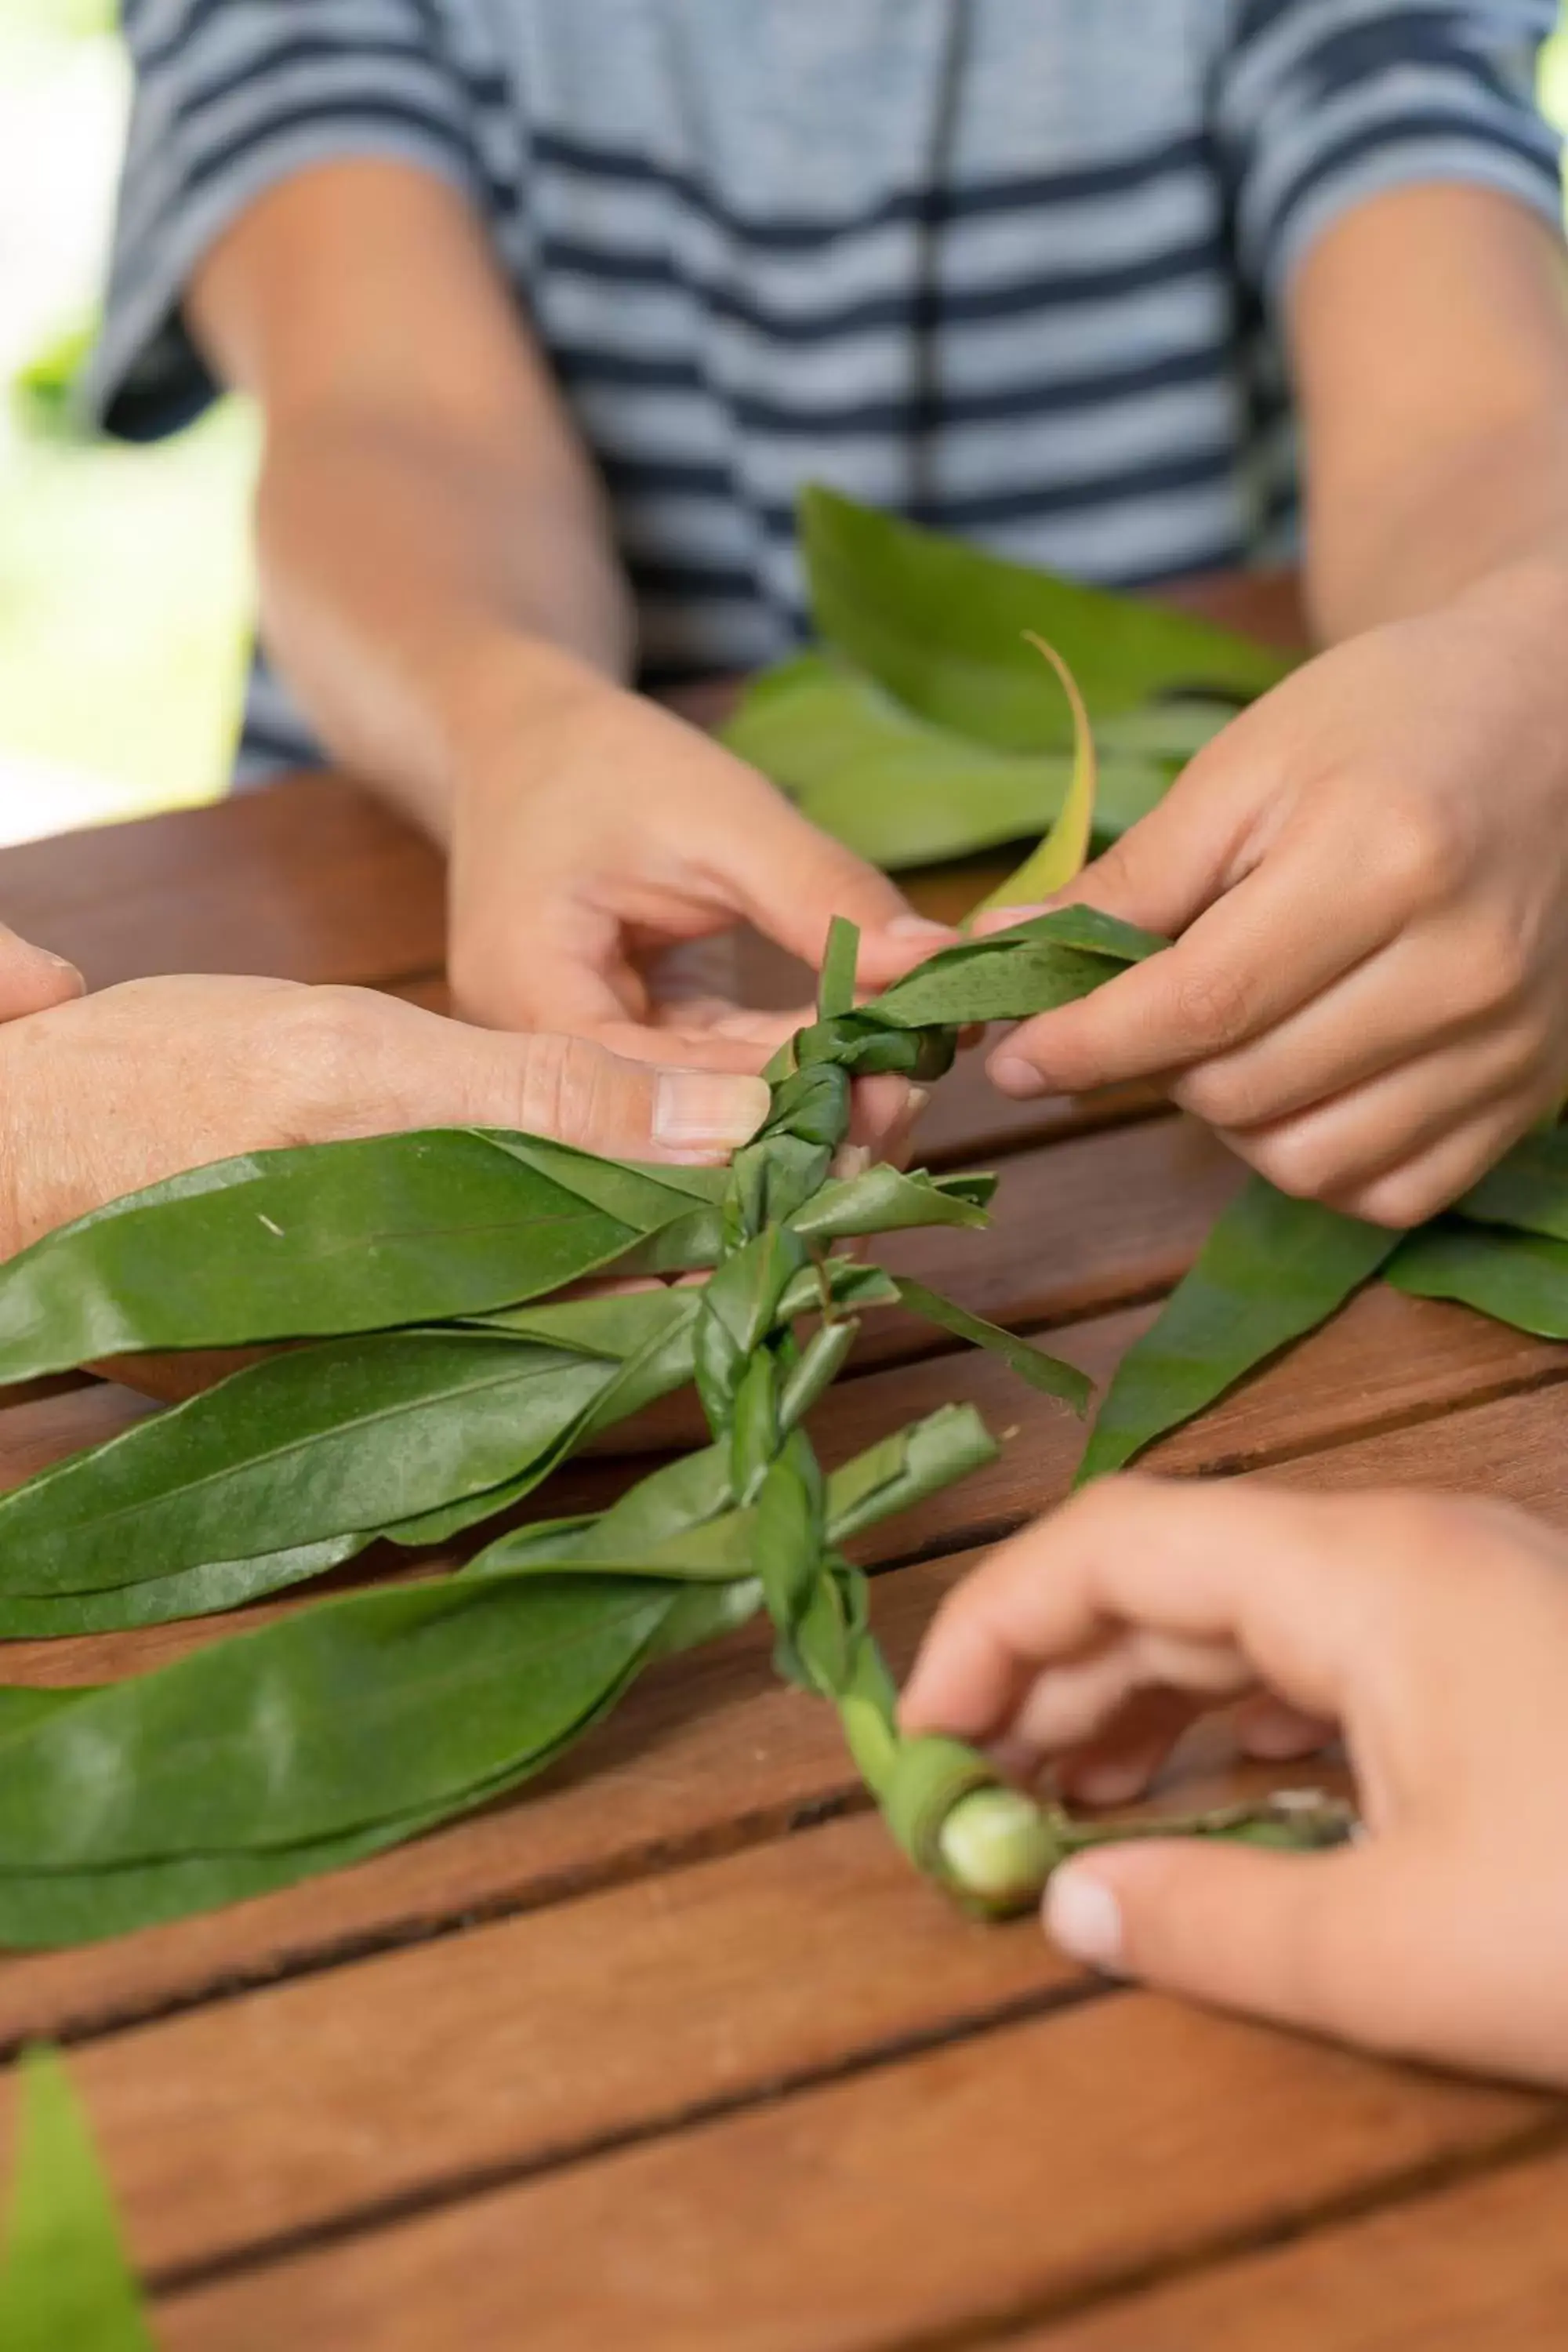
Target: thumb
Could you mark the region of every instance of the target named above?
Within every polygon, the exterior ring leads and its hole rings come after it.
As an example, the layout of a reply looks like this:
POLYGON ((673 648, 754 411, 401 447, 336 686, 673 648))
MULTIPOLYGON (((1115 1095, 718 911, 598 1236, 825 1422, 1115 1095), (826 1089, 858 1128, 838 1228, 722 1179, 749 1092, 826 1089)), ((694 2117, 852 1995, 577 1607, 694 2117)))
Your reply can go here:
POLYGON ((887 876, 804 818, 769 785, 764 798, 732 832, 727 877, 742 912, 764 934, 813 967, 820 963, 834 916, 854 921, 861 934, 858 977, 863 987, 883 987, 941 947, 952 944, 958 935, 951 927, 919 917, 887 876))
POLYGON ((85 984, 79 971, 66 960, 31 943, 0 925, 0 1021, 17 1019, 73 1000, 84 993, 85 984))
POLYGON ((1410 2021, 1401 2011, 1415 1945, 1426 1935, 1417 1906, 1394 1891, 1387 1854, 1367 1843, 1318 1854, 1291 1854, 1192 1839, 1169 1839, 1098 1849, 1060 1867, 1048 1883, 1044 1907, 1045 1927, 1061 1949, 1090 1965, 1216 2006, 1348 2040, 1397 2047, 1410 2021))
MULTIPOLYGON (((757 1132, 771 1108, 771 1090, 763 1079, 751 1075, 664 1066, 624 1058, 587 1038, 546 1034, 521 1036, 448 1025, 453 1056, 441 1090, 452 1097, 441 1121, 509 1127, 544 1135, 608 1157, 692 1164, 721 1162, 757 1132)), ((432 1117, 426 1101, 419 1115, 432 1117)))

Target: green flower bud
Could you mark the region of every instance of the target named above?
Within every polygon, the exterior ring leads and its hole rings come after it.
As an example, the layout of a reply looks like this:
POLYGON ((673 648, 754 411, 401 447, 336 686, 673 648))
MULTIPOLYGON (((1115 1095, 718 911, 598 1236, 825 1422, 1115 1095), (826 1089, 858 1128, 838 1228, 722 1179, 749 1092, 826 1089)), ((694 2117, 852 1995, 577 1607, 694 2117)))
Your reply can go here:
POLYGON ((951 1809, 938 1833, 938 1851, 944 1872, 957 1893, 994 1914, 1021 1910, 1037 1899, 1054 1865, 1061 1859, 1061 1847, 1047 1818, 1036 1802, 1023 1792, 999 1785, 971 1790, 951 1809))

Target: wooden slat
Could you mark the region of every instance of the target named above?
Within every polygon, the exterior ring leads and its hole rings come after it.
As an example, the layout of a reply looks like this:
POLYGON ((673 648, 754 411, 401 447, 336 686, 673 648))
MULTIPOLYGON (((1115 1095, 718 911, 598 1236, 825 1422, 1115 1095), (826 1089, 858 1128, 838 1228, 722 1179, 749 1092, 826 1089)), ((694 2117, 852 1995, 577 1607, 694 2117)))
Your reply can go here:
POLYGON ((1289 1486, 1331 1487, 1337 1491, 1392 1486, 1421 1487, 1452 1493, 1487 1495, 1520 1505, 1558 1526, 1568 1526, 1568 1482, 1563 1465, 1563 1437, 1568 1420, 1563 1389, 1555 1385, 1536 1391, 1456 1410, 1416 1425, 1340 1445, 1321 1454, 1292 1462, 1274 1475, 1289 1486))
POLYGON ((871 2352, 905 2343, 946 2344, 965 2329, 1037 2311, 1219 2235, 1286 2227, 1321 2204, 1489 2145, 1500 2147, 1540 2125, 1543 2106, 1526 2095, 1405 2074, 1131 1994, 972 2038, 932 2053, 518 2186, 474 2195, 449 2210, 175 2298, 159 2315, 167 2352, 270 2352, 282 2342, 351 2344, 360 2352, 426 2352, 431 2342, 461 2343, 468 2352, 871 2352))
POLYGON ((1006 2337, 1005 2352, 1560 2352, 1568 2334, 1568 2156, 1561 2153, 1522 2162, 1307 2237, 1300 2242, 1231 2261, 1216 2270, 1138 2294, 1110 2311, 1006 2337))
MULTIPOLYGON (((467 1912, 528 1906, 670 1857, 776 1833, 793 1819, 854 1799, 857 1788, 828 1712, 773 1685, 765 1640, 754 1630, 730 1644, 664 1665, 564 1766, 512 1805, 353 1871, 209 1918, 156 1930, 100 1951, 0 1962, 0 2037, 86 2027, 401 1937, 426 1934, 467 1912)), ((1501 1494, 1568 1517, 1559 1471, 1562 1391, 1552 1386, 1315 1453, 1271 1474, 1300 1484, 1340 1486, 1426 1483, 1501 1494)), ((6 1664, 11 1679, 71 1682, 125 1673, 236 1629, 234 1620, 94 1641, 12 1646, 6 1664)), ((906 1660, 940 1593, 967 1562, 952 1558, 878 1580, 875 1616, 897 1666, 906 1660)), ((1348 1402, 1346 1363, 1324 1335, 1298 1355, 1296 1379, 1316 1365, 1309 1405, 1297 1423, 1323 1433, 1348 1402)), ((1241 1463, 1279 1426, 1253 1393, 1215 1413, 1209 1440, 1241 1463)), ((1054 1462, 990 1490, 991 1507, 1010 1517, 1059 1494, 1070 1458, 1057 1437, 1054 1462)), ((1191 1430, 1167 1449, 1184 1468, 1203 1466, 1203 1429, 1191 1430)), ((1425 1365, 1429 1391, 1445 1350, 1400 1349, 1413 1383, 1425 1365)), ((1413 1305, 1389 1295, 1353 1310, 1368 1318, 1413 1305)), ((1500 1342, 1497 1328, 1463 1318, 1476 1339, 1500 1342)), ((1282 1384, 1293 1375, 1288 1364, 1265 1376, 1282 1384)))
MULTIPOLYGON (((140 2263, 158 2272, 204 2263, 489 2174, 565 2163, 614 2140, 679 2127, 686 2118, 946 2036, 956 2025, 1043 2003, 1074 1980, 1031 1921, 994 1930, 962 1917, 917 1879, 876 1820, 861 1817, 526 1917, 358 1963, 350 1976, 314 1977, 93 2044, 75 2056, 73 2073, 89 2102, 140 2263)), ((0 2090, 0 2131, 11 2104, 9 2080, 0 2090)))
MULTIPOLYGON (((0 1957, 0 2043, 11 2045, 32 2033, 77 2034, 375 1946, 435 1935, 467 1918, 532 1908, 653 1867, 773 1835, 858 1796, 832 1710, 777 1681, 769 1633, 761 1625, 655 1668, 569 1758, 515 1800, 390 1855, 216 1914, 67 1953, 0 1957)), ((227 1629, 209 1622, 92 1642, 15 1645, 12 1679, 81 1681, 151 1664, 227 1629)), ((970 1562, 960 1557, 892 1574, 878 1586, 877 1627, 897 1668, 904 1668, 939 1599, 970 1562)))
POLYGON ((94 988, 153 973, 187 971, 268 974, 304 981, 374 983, 437 968, 444 957, 444 892, 440 860, 427 842, 359 789, 336 777, 298 778, 214 805, 20 845, 0 855, 0 920, 78 963, 94 988))

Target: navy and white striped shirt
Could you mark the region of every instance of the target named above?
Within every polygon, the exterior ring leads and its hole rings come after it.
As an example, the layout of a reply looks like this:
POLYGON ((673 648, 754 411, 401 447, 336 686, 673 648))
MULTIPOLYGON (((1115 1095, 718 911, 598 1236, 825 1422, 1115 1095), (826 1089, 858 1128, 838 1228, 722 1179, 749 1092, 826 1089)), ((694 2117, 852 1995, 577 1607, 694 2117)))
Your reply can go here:
MULTIPOLYGON (((150 437, 193 416, 213 389, 179 320, 180 290, 205 248, 261 190, 317 162, 395 156, 458 184, 476 205, 606 482, 639 613, 647 684, 760 666, 794 644, 803 625, 791 504, 810 479, 1093 581, 1128 584, 1261 557, 1290 530, 1296 473, 1278 320, 1279 293, 1308 245, 1350 205, 1415 181, 1475 183, 1559 218, 1558 146, 1533 106, 1535 57, 1555 0, 124 0, 138 84, 96 398, 111 430, 150 437)), ((249 696, 239 774, 251 778, 316 756, 281 685, 259 669, 249 696)))

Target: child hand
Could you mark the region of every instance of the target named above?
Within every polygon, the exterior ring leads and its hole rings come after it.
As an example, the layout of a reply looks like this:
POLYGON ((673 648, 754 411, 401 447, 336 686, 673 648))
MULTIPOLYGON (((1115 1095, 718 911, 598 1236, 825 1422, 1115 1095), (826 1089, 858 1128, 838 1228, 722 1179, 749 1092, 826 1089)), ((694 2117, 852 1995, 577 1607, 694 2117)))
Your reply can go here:
POLYGON ((704 942, 720 950, 745 920, 807 964, 817 964, 835 913, 861 926, 859 979, 866 988, 882 987, 955 935, 914 915, 891 882, 807 823, 760 774, 682 720, 647 700, 585 676, 480 763, 458 796, 452 838, 452 980, 460 1010, 484 1023, 591 1034, 623 1053, 708 1061, 716 1046, 749 1045, 757 1068, 810 1013, 750 1013, 732 998, 720 953, 717 982, 702 971, 704 942))
POLYGON ((1390 1226, 1422 1222, 1453 1199, 1559 1098, 1568 1076, 1568 669, 1562 652, 1568 604, 1556 585, 1501 575, 1444 610, 1372 631, 1319 657, 1241 716, 1194 761, 1160 806, 1086 873, 1069 895, 1177 940, 1177 945, 1084 1000, 1029 1022, 995 1048, 989 1066, 1002 1091, 1021 1096, 1152 1077, 1279 1187, 1390 1226))
POLYGON ((1133 1477, 1104 1482, 1001 1548, 947 1601, 929 1634, 902 1703, 906 1727, 1006 1744, 1008 1753, 1045 1759, 1115 1743, 1118 1727, 1164 1705, 1214 1706, 1260 1694, 1342 1728, 1358 1784, 1366 1835, 1347 1849, 1303 1856, 1172 1839, 1104 1848, 1061 1867, 1047 1891, 1046 1926, 1075 1957, 1198 1999, 1404 2054, 1568 2084, 1568 1881, 1559 1864, 1563 1788, 1568 1784, 1568 1544, 1511 1508, 1410 1495, 1308 1496, 1262 1487, 1133 1477))

